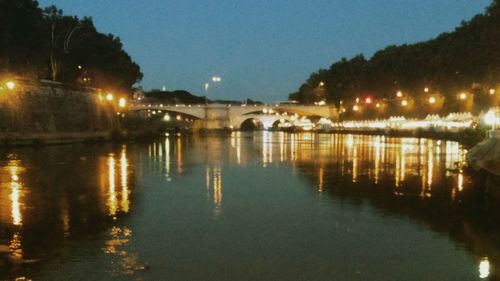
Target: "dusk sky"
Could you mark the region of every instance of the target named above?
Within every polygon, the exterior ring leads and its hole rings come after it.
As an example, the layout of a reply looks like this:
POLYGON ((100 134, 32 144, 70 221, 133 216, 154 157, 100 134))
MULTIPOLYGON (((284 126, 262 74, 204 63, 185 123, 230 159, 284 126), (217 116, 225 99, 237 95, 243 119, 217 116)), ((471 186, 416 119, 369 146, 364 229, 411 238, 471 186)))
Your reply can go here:
POLYGON ((209 87, 208 98, 242 100, 248 98, 269 102, 287 99, 288 94, 296 90, 312 72, 329 66, 342 57, 351 57, 361 52, 369 58, 375 51, 392 44, 411 43, 432 38, 445 31, 451 31, 462 22, 483 11, 490 4, 491 0, 302 0, 204 1, 186 0, 102 0, 98 1, 80 0, 39 0, 41 7, 53 4, 63 9, 66 15, 91 16, 99 32, 112 33, 121 38, 125 49, 140 66, 145 76, 141 84, 145 90, 166 86, 167 90, 184 89, 196 95, 204 95, 204 84, 211 81, 211 76, 222 76, 222 82, 209 87))

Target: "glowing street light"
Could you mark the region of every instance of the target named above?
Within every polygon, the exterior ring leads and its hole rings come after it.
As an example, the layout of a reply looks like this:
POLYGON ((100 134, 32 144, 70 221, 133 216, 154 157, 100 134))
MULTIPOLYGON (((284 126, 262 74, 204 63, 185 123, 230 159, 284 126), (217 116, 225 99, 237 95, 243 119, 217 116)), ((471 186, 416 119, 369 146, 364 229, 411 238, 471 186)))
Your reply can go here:
POLYGON ((459 98, 462 100, 466 100, 467 98, 467 94, 463 92, 461 94, 460 92, 459 98))
POLYGON ((365 100, 366 105, 367 104, 371 104, 372 102, 372 98, 371 97, 367 97, 365 100))
POLYGON ((425 93, 428 93, 429 92, 429 88, 427 87, 425 87, 424 90, 425 93))
POLYGON ((126 106, 126 102, 125 98, 120 98, 118 103, 119 107, 124 108, 126 106))
POLYGON ((483 258, 480 263, 479 266, 479 270, 480 276, 479 276, 481 279, 485 279, 489 277, 490 273, 490 263, 488 259, 489 258, 483 258))
POLYGON ((106 100, 111 101, 113 101, 114 97, 113 94, 109 93, 106 95, 106 100))
POLYGON ((436 102, 436 98, 434 97, 430 97, 428 100, 429 103, 431 104, 435 104, 436 102))
POLYGON ((358 105, 354 105, 353 107, 353 111, 357 112, 358 110, 359 112, 360 108, 358 105))
POLYGON ((495 93, 495 89, 490 89, 489 92, 490 95, 494 95, 495 93))
POLYGON ((212 80, 214 83, 219 82, 221 82, 221 77, 219 76, 214 76, 213 75, 212 80))
POLYGON ((401 105, 404 107, 408 106, 408 102, 406 99, 401 101, 401 105))
POLYGON ((171 118, 169 114, 165 114, 163 118, 163 120, 167 122, 171 120, 171 118))
POLYGON ((6 87, 10 90, 14 90, 16 85, 15 84, 13 81, 9 81, 5 83, 6 87))
POLYGON ((403 95, 402 91, 398 91, 396 94, 398 98, 399 96, 399 98, 403 97, 403 95))
POLYGON ((497 112, 500 112, 500 109, 499 111, 497 107, 496 109, 490 109, 484 116, 484 122, 488 125, 492 126, 493 130, 496 130, 497 128, 500 124, 500 117, 497 112))
POLYGON ((380 108, 381 107, 380 103, 377 103, 376 106, 376 108, 380 108))
POLYGON ((325 85, 325 84, 322 80, 319 84, 319 87, 324 87, 325 85))

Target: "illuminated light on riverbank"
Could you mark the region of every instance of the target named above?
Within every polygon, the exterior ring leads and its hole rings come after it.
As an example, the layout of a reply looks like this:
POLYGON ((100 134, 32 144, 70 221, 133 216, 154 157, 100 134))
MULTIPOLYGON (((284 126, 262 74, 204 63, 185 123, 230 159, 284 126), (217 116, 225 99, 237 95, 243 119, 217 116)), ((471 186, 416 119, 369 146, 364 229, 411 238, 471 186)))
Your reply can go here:
POLYGON ((214 196, 213 201, 216 208, 217 209, 219 208, 222 202, 222 169, 219 167, 213 169, 213 180, 214 196))
POLYGON ((483 118, 485 123, 488 125, 493 126, 493 129, 496 129, 500 124, 500 108, 496 107, 498 108, 493 108, 488 111, 484 116, 483 118))
POLYGON ((434 154, 433 153, 433 149, 432 142, 429 141, 427 148, 428 150, 428 161, 427 168, 428 166, 427 183, 427 191, 424 196, 431 197, 431 193, 430 190, 432 189, 433 177, 434 163, 433 158, 434 154))
POLYGON ((107 203, 109 215, 114 216, 116 215, 117 211, 117 198, 116 194, 115 173, 115 169, 116 165, 113 153, 108 156, 108 198, 107 203))
POLYGON ((383 145, 380 140, 380 137, 377 137, 375 143, 374 141, 373 145, 375 148, 375 160, 374 166, 375 164, 374 171, 374 180, 375 184, 378 184, 379 180, 380 166, 381 150, 381 146, 383 146, 383 145))
POLYGON ((496 91, 494 90, 496 89, 490 89, 489 92, 490 95, 494 95, 496 91))
POLYGON ((15 232, 10 242, 9 247, 11 254, 10 252, 11 257, 12 257, 17 260, 22 260, 24 254, 23 252, 22 245, 22 241, 21 236, 19 232, 15 232))
POLYGON ((402 100, 401 102, 401 106, 405 107, 408 106, 408 101, 406 100, 402 100))
POLYGON ((170 161, 171 161, 170 156, 170 143, 169 136, 167 136, 165 140, 164 147, 165 145, 165 157, 164 161, 165 163, 165 176, 168 182, 169 180, 170 182, 170 169, 171 171, 170 164, 171 166, 170 161))
POLYGON ((324 168, 322 167, 320 167, 318 177, 318 192, 323 192, 324 186, 324 168))
POLYGON ((462 93, 459 94, 459 99, 462 100, 466 100, 467 98, 467 94, 462 92, 462 93))
POLYGON ((5 83, 5 84, 7 88, 7 89, 12 90, 14 90, 16 86, 16 85, 13 81, 9 81, 5 83))
POLYGON ((436 102, 436 98, 434 97, 430 97, 428 100, 429 104, 435 104, 436 102))
POLYGON ((183 171, 183 167, 182 154, 183 153, 182 148, 182 143, 181 138, 178 137, 176 142, 177 162, 177 171, 179 175, 181 175, 183 171))
POLYGON ((9 197, 11 201, 11 210, 12 224, 16 226, 21 226, 23 221, 21 210, 21 204, 20 199, 21 195, 22 185, 19 181, 20 179, 18 174, 19 174, 20 169, 18 161, 9 161, 9 171, 12 182, 10 183, 11 193, 9 197))
POLYGON ((125 98, 120 98, 118 103, 119 107, 124 108, 126 106, 126 102, 125 98))
POLYGON ((122 148, 120 156, 120 175, 122 188, 121 203, 121 208, 123 212, 128 213, 130 208, 129 191, 130 193, 128 186, 128 164, 126 147, 125 144, 122 148))
POLYGON ((457 188, 459 192, 463 191, 463 187, 464 179, 463 172, 461 169, 458 175, 457 182, 457 188))
POLYGON ((109 101, 113 101, 114 97, 113 94, 109 93, 106 95, 106 100, 109 101))
POLYGON ((396 94, 396 96, 400 98, 404 96, 403 95, 402 91, 398 91, 396 94))
POLYGON ((353 145, 352 165, 352 182, 355 183, 358 181, 358 170, 359 166, 358 161, 358 153, 357 146, 355 145, 353 145))
POLYGON ((412 130, 420 128, 427 129, 432 127, 437 128, 456 130, 456 129, 467 128, 471 127, 475 119, 470 113, 453 113, 445 117, 440 117, 437 115, 430 115, 423 119, 407 119, 403 117, 390 117, 389 119, 381 120, 376 119, 374 120, 352 120, 333 124, 334 127, 352 129, 365 129, 369 130, 378 129, 397 129, 412 130))
POLYGON ((479 268, 479 276, 481 279, 485 279, 489 277, 490 273, 490 263, 488 259, 489 258, 484 258, 480 261, 479 268))
POLYGON ((12 224, 16 226, 21 226, 22 224, 22 219, 23 221, 20 205, 21 207, 20 200, 20 191, 21 187, 19 183, 15 182, 14 181, 11 185, 11 192, 10 196, 11 202, 11 208, 12 224))

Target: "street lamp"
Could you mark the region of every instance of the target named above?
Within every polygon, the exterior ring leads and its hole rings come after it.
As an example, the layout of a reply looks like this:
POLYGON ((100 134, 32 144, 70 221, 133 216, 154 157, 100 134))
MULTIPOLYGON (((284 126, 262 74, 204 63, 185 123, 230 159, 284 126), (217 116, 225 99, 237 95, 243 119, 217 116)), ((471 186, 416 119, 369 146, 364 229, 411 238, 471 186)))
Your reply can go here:
POLYGON ((467 98, 467 94, 463 92, 461 94, 460 92, 459 98, 462 100, 466 100, 467 98))
POLYGON ((113 101, 114 97, 113 94, 109 93, 106 95, 106 100, 111 101, 113 101))
POLYGON ((402 91, 399 91, 396 93, 397 97, 401 98, 403 95, 402 91))
POLYGON ((408 106, 408 102, 406 99, 401 101, 401 105, 404 107, 408 106))
POLYGON ((118 103, 119 107, 124 108, 126 106, 126 102, 125 98, 120 98, 118 103))
POLYGON ((436 102, 436 98, 434 97, 430 97, 428 100, 429 103, 431 104, 435 104, 436 102))
POLYGON ((489 92, 490 95, 494 95, 495 93, 495 89, 490 89, 489 92))
POLYGON ((15 84, 13 81, 7 81, 5 84, 7 88, 7 89, 12 90, 14 90, 16 85, 15 84))

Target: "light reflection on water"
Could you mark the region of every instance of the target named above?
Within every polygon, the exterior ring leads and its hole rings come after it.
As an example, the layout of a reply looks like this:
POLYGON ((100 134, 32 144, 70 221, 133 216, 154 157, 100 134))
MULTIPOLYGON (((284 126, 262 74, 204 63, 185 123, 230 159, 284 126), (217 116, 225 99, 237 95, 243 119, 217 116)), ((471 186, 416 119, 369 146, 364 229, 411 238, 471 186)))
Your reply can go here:
MULTIPOLYGON (((234 169, 259 169, 257 175, 284 166, 290 167, 291 173, 310 182, 311 189, 323 197, 328 194, 338 198, 338 190, 356 188, 360 186, 384 186, 390 189, 393 198, 415 198, 424 202, 438 196, 445 203, 459 201, 465 192, 472 188, 471 179, 462 171, 466 150, 455 142, 408 138, 389 138, 381 136, 295 134, 265 132, 254 134, 235 132, 229 137, 190 137, 172 136, 145 146, 128 145, 100 150, 96 157, 93 150, 78 159, 65 159, 65 169, 83 173, 88 182, 76 195, 58 190, 71 187, 59 173, 52 178, 44 178, 32 156, 21 156, 2 162, 0 200, 0 244, 8 244, 10 260, 25 261, 25 240, 29 238, 29 258, 38 258, 54 248, 44 248, 37 251, 33 244, 40 243, 25 228, 37 225, 37 220, 46 219, 49 231, 60 232, 62 239, 72 241, 79 231, 88 231, 90 235, 99 234, 104 263, 110 263, 104 271, 113 276, 134 276, 145 270, 148 259, 136 246, 134 241, 149 233, 134 230, 134 226, 127 221, 134 218, 134 205, 141 204, 141 209, 160 206, 148 206, 146 202, 134 202, 136 182, 130 178, 136 168, 141 170, 141 176, 147 172, 161 175, 162 187, 167 189, 184 179, 198 180, 200 184, 182 187, 201 191, 209 200, 213 217, 221 220, 232 213, 230 207, 234 197, 235 181, 233 177, 234 169), (46 199, 41 186, 49 186, 56 177, 61 181, 53 194, 46 199), (44 210, 40 216, 33 215, 40 209, 44 210), (57 210, 46 210, 49 204, 57 210), (48 219, 55 213, 57 220, 48 219)), ((483 246, 478 251, 474 245, 466 246, 477 258, 478 278, 492 278, 496 261, 491 256, 493 250, 483 246)), ((23 267, 6 270, 13 277, 23 276, 23 267)), ((449 231, 432 226, 435 231, 449 231)), ((9 268, 11 262, 7 261, 3 266, 9 268)), ((254 185, 253 181, 239 184, 254 185)), ((459 244, 468 239, 459 238, 459 244)), ((68 246, 55 244, 55 248, 68 246)), ((150 178, 139 178, 139 182, 150 178)), ((473 228, 471 232, 479 231, 473 228)))

